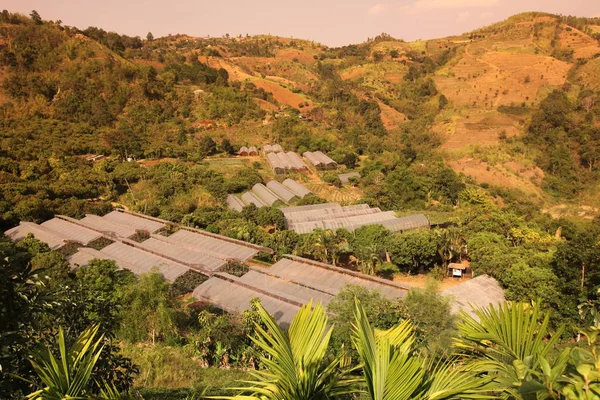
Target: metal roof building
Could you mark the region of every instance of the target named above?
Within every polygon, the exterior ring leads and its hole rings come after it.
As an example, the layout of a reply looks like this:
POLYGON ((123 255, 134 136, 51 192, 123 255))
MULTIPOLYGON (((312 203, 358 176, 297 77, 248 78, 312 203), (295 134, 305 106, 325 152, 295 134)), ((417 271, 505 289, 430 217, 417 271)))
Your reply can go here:
POLYGON ((157 266, 166 279, 173 280, 182 273, 192 268, 209 274, 217 270, 230 260, 245 262, 260 251, 273 252, 269 249, 223 236, 182 226, 158 219, 127 211, 115 211, 102 217, 88 214, 82 221, 64 216, 59 216, 40 225, 24 222, 18 226, 7 231, 6 235, 14 241, 20 241, 30 232, 39 240, 48 244, 52 250, 56 250, 71 242, 77 242, 83 245, 102 237, 114 242, 99 250, 84 247, 80 247, 77 252, 68 258, 72 266, 86 266, 92 258, 112 259, 122 268, 129 269, 136 273, 149 272, 153 266, 157 266), (180 228, 170 236, 151 234, 149 238, 141 242, 126 239, 131 232, 136 232, 133 228, 145 228, 147 232, 167 225, 180 228))
POLYGON ((430 229, 430 222, 426 216, 421 214, 420 214, 392 219, 379 223, 388 229, 393 232, 402 232, 417 229, 430 229))
POLYGON ((8 238, 15 242, 19 242, 27 237, 28 234, 32 234, 37 239, 47 244, 51 250, 55 250, 59 249, 66 244, 66 240, 56 232, 31 222, 25 222, 21 221, 19 225, 6 231, 5 234, 8 238))
POLYGON ((339 174, 338 177, 343 184, 345 184, 349 183, 351 178, 360 178, 360 173, 356 172, 351 172, 349 173, 339 174))
POLYGON ((227 204, 229 208, 236 211, 241 212, 243 208, 245 205, 243 201, 241 200, 236 196, 230 194, 230 195, 227 196, 227 204))
POLYGON ((259 208, 264 206, 268 205, 265 203, 257 197, 254 193, 250 192, 245 192, 241 197, 242 201, 247 205, 253 204, 257 207, 259 208))
POLYGON ((40 224, 40 227, 49 229, 62 238, 69 240, 78 242, 84 245, 88 245, 89 243, 102 237, 102 234, 98 232, 72 223, 59 218, 54 218, 40 224))
POLYGON ((275 153, 278 158, 280 161, 280 162, 286 171, 289 171, 294 169, 292 164, 290 160, 284 152, 278 152, 280 153, 275 153))
POLYGON ((137 230, 152 233, 159 231, 167 226, 164 222, 160 222, 146 218, 144 218, 134 215, 133 214, 115 210, 103 216, 102 218, 109 220, 113 222, 123 224, 131 227, 137 230))
POLYGON ((294 180, 290 179, 286 179, 281 183, 299 197, 302 198, 309 194, 313 193, 305 187, 294 180))
POLYGON ((281 145, 280 144, 276 144, 272 146, 274 152, 275 152, 279 153, 284 151, 281 145))
POLYGON ((262 184, 258 183, 253 186, 252 191, 261 201, 265 203, 269 206, 272 206, 279 201, 279 203, 283 201, 272 192, 272 191, 262 184))
POLYGON ((267 311, 274 315, 276 321, 283 326, 288 326, 301 306, 312 300, 318 301, 325 305, 347 285, 358 285, 371 289, 379 290, 386 297, 392 299, 403 297, 410 288, 390 281, 295 256, 286 255, 275 264, 267 268, 249 267, 249 272, 240 277, 229 275, 225 273, 217 273, 196 288, 193 294, 195 298, 208 302, 226 311, 241 312, 250 308, 250 300, 254 297, 258 297, 267 311))
POLYGON ((505 294, 503 289, 495 279, 489 276, 484 274, 460 284, 449 288, 442 292, 443 295, 448 295, 452 297, 452 313, 456 314, 462 310, 476 319, 473 307, 479 308, 486 307, 490 305, 497 305, 505 301, 505 294))
POLYGON ((294 194, 294 193, 277 181, 274 180, 267 182, 266 186, 279 198, 285 203, 288 204, 292 203, 298 200, 298 196, 294 194))
POLYGON ((394 232, 401 232, 416 229, 429 229, 430 225, 429 220, 422 214, 398 218, 393 211, 382 212, 379 208, 372 208, 366 204, 362 204, 342 207, 339 203, 326 203, 307 206, 282 208, 285 218, 287 228, 301 234, 309 233, 318 228, 335 230, 341 227, 352 231, 362 226, 369 225, 381 225, 394 232))

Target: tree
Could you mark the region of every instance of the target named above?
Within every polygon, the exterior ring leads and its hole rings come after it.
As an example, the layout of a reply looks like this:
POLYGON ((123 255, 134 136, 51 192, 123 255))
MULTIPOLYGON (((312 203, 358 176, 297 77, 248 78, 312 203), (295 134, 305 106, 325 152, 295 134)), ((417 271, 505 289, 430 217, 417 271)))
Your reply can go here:
POLYGON ((349 153, 345 153, 344 157, 342 159, 342 164, 346 165, 347 168, 352 169, 356 168, 357 165, 359 161, 359 159, 355 152, 347 152, 349 153))
POLYGON ((455 326, 456 318, 452 313, 450 298, 446 296, 442 296, 435 281, 431 280, 426 286, 424 290, 410 290, 402 300, 403 314, 413 322, 416 339, 416 343, 427 350, 429 354, 443 353, 449 354, 455 332, 455 326))
POLYGON ((358 261, 361 272, 373 275, 377 274, 378 269, 382 262, 382 255, 387 256, 387 252, 390 244, 391 232, 380 225, 369 225, 357 228, 349 238, 349 244, 351 249, 358 261))
POLYGON ((154 344, 156 340, 172 337, 176 334, 175 313, 170 303, 169 292, 169 285, 158 271, 140 275, 139 281, 125 287, 123 297, 123 303, 129 306, 123 310, 120 333, 123 338, 131 342, 136 342, 150 339, 154 344))
MULTIPOLYGON (((331 323, 334 328, 332 336, 331 346, 334 351, 338 351, 342 346, 346 349, 352 349, 351 333, 355 319, 356 301, 358 300, 368 316, 372 326, 378 329, 388 329, 396 325, 403 319, 403 315, 401 311, 400 304, 385 297, 378 290, 370 290, 362 286, 352 285, 347 285, 331 300, 327 306, 327 311, 331 316, 331 323)), ((355 360, 358 354, 355 351, 351 354, 355 360)))
POLYGON ((455 260, 462 261, 462 257, 466 252, 466 237, 459 232, 456 228, 451 228, 447 229, 434 231, 438 238, 438 254, 442 260, 444 272, 445 271, 449 263, 455 260))
POLYGON ((220 151, 230 155, 232 155, 236 154, 236 150, 231 143, 227 138, 224 138, 221 143, 219 147, 220 151))
POLYGON ((217 151, 217 145, 215 141, 209 136, 206 135, 199 139, 198 147, 199 155, 203 158, 215 154, 217 151))
POLYGON ((282 330, 262 306, 258 305, 259 322, 256 326, 256 336, 251 338, 259 350, 265 353, 259 357, 261 363, 266 369, 249 372, 256 379, 247 386, 232 389, 245 393, 253 393, 252 397, 241 395, 229 397, 217 397, 225 399, 247 399, 258 398, 266 400, 275 400, 284 399, 295 400, 318 399, 333 399, 352 392, 358 380, 350 375, 351 370, 343 361, 343 357, 339 355, 326 359, 332 329, 329 325, 327 314, 321 305, 310 302, 301 308, 294 318, 287 333, 282 330), (266 328, 260 326, 261 322, 266 328))
POLYGON ((40 15, 36 10, 32 10, 32 11, 30 14, 31 19, 36 23, 34 24, 40 25, 43 23, 42 19, 40 15))
POLYGON ((437 260, 438 240, 435 234, 429 231, 419 231, 396 235, 392 239, 390 245, 390 254, 392 261, 403 271, 411 273, 415 273, 433 266, 434 262, 437 260))
POLYGON ((323 176, 323 181, 332 186, 338 187, 338 188, 342 186, 342 183, 340 179, 337 174, 333 173, 328 173, 323 176))
POLYGON ((150 32, 148 32, 146 36, 146 38, 148 42, 152 42, 154 39, 154 37, 152 33, 150 32))
POLYGON ((439 110, 445 109, 449 102, 447 98, 442 94, 440 94, 439 99, 439 107, 438 105, 439 110))

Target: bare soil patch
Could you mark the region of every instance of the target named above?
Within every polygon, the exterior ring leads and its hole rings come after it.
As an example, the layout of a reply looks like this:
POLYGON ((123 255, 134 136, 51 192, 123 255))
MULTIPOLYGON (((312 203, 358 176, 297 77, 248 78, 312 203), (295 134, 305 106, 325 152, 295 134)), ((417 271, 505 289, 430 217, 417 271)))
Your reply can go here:
POLYGON ((544 98, 546 93, 540 89, 549 86, 558 86, 564 83, 571 65, 547 56, 525 53, 512 53, 491 51, 479 44, 466 46, 464 55, 449 71, 445 76, 436 76, 435 81, 442 93, 457 105, 483 109, 493 109, 501 105, 505 105, 538 102, 544 98))
POLYGON ((484 114, 472 116, 468 118, 461 117, 456 120, 454 127, 450 126, 447 129, 443 124, 439 124, 433 129, 439 132, 448 135, 446 142, 442 145, 442 149, 449 150, 453 150, 462 149, 472 145, 484 146, 497 144, 500 140, 500 135, 504 134, 508 137, 519 135, 519 121, 510 116, 494 112, 490 112, 484 114))
POLYGON ((600 53, 600 46, 597 40, 578 30, 568 26, 564 25, 559 38, 562 48, 570 48, 574 50, 574 58, 590 58, 596 54, 600 53))
POLYGON ((252 81, 252 83, 268 92, 273 94, 274 99, 279 103, 288 105, 295 108, 299 108, 300 104, 304 104, 308 101, 308 106, 304 105, 303 110, 309 111, 313 106, 312 101, 304 98, 298 94, 294 93, 287 89, 274 82, 262 79, 252 81))
MULTIPOLYGON (((496 186, 514 189, 519 189, 528 194, 534 198, 541 198, 543 193, 537 184, 543 176, 543 172, 537 168, 533 168, 525 174, 523 174, 503 165, 491 165, 483 161, 470 158, 465 158, 455 161, 448 161, 449 166, 458 173, 463 173, 473 178, 479 183, 485 183, 496 186)), ((517 169, 518 163, 511 163, 511 167, 517 169)))
POLYGON ((381 119, 385 128, 388 130, 394 129, 404 123, 408 121, 407 117, 402 113, 399 112, 393 108, 383 103, 378 101, 379 106, 381 110, 381 119))
MULTIPOLYGON (((417 288, 425 288, 429 282, 431 278, 427 274, 409 275, 402 274, 398 274, 394 276, 393 281, 399 283, 409 286, 417 288)), ((461 278, 454 278, 450 277, 444 278, 442 282, 437 281, 440 292, 452 287, 468 281, 472 279, 469 275, 461 278)))
POLYGON ((278 59, 283 59, 289 61, 293 61, 301 63, 305 65, 309 65, 315 63, 316 61, 312 55, 304 51, 291 48, 286 49, 279 49, 274 56, 278 59))

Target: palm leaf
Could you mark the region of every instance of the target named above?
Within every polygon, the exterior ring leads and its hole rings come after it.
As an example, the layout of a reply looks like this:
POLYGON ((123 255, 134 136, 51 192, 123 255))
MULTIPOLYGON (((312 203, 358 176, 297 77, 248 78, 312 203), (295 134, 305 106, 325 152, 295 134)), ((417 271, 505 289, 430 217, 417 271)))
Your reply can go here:
POLYGON ((44 385, 41 389, 27 396, 28 399, 42 399, 46 400, 63 399, 85 399, 89 388, 92 371, 102 351, 101 343, 105 337, 101 336, 95 340, 99 327, 97 325, 84 331, 70 349, 67 349, 65 337, 62 328, 60 328, 57 340, 59 348, 59 358, 58 361, 49 348, 32 353, 30 361, 36 373, 44 385))
POLYGON ((332 330, 328 325, 328 319, 325 311, 319 303, 313 307, 312 302, 302 307, 294 318, 287 334, 277 325, 275 321, 260 304, 257 310, 261 323, 256 324, 257 335, 251 339, 266 356, 261 356, 260 361, 265 370, 251 372, 255 380, 244 382, 252 386, 232 388, 243 393, 253 393, 249 395, 242 394, 232 397, 213 397, 211 398, 234 399, 313 400, 334 398, 340 395, 352 392, 357 380, 350 375, 351 369, 342 365, 342 356, 332 358, 329 362, 325 361, 332 330), (262 322, 265 328, 260 327, 262 322))
MULTIPOLYGON (((535 385, 535 376, 543 375, 542 364, 556 344, 562 332, 562 327, 551 336, 549 326, 549 314, 541 312, 538 304, 531 305, 520 303, 506 303, 501 305, 485 308, 475 309, 475 313, 479 321, 464 312, 460 315, 460 320, 458 327, 461 333, 461 337, 455 341, 456 347, 471 359, 472 368, 477 372, 488 374, 494 378, 498 386, 511 396, 517 396, 526 382, 528 387, 546 386, 540 383, 535 385)), ((553 382, 546 382, 552 386, 553 382)))

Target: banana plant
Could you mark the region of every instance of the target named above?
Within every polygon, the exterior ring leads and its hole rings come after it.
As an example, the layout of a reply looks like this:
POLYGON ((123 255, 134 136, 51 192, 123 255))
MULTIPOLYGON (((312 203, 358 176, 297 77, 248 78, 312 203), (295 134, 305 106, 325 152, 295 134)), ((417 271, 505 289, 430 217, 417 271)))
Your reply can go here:
POLYGON ((251 373, 256 380, 244 382, 251 386, 231 388, 241 393, 237 396, 215 397, 211 398, 246 400, 254 399, 269 400, 324 400, 338 398, 342 395, 352 393, 359 380, 352 375, 352 369, 347 365, 343 356, 329 358, 328 346, 333 328, 328 327, 328 318, 324 309, 320 304, 313 305, 311 301, 296 314, 287 333, 283 331, 260 303, 257 308, 260 320, 256 325, 256 336, 251 339, 261 352, 260 362, 264 369, 251 373))

